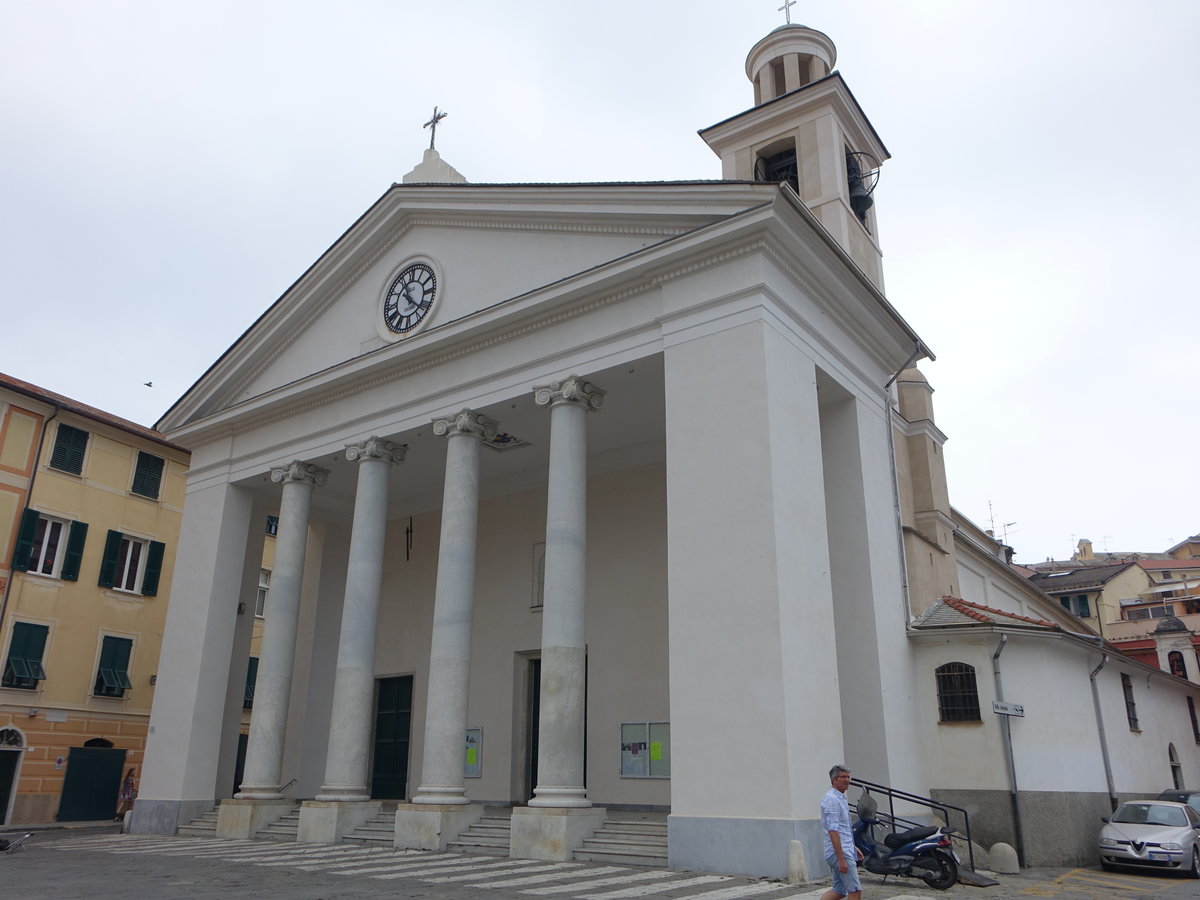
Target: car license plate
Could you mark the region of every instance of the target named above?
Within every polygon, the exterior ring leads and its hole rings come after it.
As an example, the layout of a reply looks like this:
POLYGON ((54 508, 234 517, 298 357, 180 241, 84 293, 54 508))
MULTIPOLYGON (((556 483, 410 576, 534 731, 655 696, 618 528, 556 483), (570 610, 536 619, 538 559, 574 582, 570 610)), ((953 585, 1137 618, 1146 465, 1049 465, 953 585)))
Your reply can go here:
POLYGON ((1171 858, 1170 854, 1164 853, 1156 853, 1152 852, 1147 855, 1150 860, 1163 861, 1170 860, 1171 858))

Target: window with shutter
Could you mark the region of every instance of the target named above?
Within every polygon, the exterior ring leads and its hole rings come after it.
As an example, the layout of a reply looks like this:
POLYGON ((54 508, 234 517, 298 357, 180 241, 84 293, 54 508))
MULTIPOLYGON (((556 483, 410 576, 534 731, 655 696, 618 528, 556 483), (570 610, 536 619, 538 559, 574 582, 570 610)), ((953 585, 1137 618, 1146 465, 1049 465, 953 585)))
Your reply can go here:
POLYGON ((243 709, 248 710, 252 709, 257 677, 259 658, 251 656, 248 661, 248 664, 243 709))
POLYGON ((103 639, 99 665, 92 693, 97 696, 120 698, 132 687, 128 674, 128 666, 133 640, 106 635, 103 639))
POLYGON ((81 474, 89 435, 87 431, 60 422, 57 429, 55 442, 50 461, 50 467, 60 471, 76 474, 81 474))
POLYGON ((139 451, 131 492, 152 499, 158 499, 165 461, 161 458, 145 452, 139 451))
POLYGON ((37 682, 46 678, 42 660, 49 629, 47 626, 15 621, 0 687, 33 690, 37 688, 37 682))

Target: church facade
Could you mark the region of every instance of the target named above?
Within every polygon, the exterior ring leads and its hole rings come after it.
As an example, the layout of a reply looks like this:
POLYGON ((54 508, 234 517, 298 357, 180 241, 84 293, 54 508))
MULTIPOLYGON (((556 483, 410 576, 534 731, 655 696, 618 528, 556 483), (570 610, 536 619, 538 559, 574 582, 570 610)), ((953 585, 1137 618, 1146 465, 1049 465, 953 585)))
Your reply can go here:
POLYGON ((907 422, 894 410, 900 376, 931 352, 884 296, 871 178, 888 153, 835 68, 834 44, 817 30, 788 24, 759 41, 746 60, 755 106, 700 132, 721 160, 722 181, 627 184, 471 185, 431 151, 410 180, 390 188, 206 373, 157 426, 193 456, 142 784, 131 829, 168 834, 220 801, 220 834, 247 836, 299 803, 299 840, 330 843, 395 801, 397 846, 441 848, 492 804, 513 807, 511 855, 562 860, 616 808, 667 810, 671 867, 782 877, 822 872, 818 804, 831 764, 847 762, 860 777, 925 796, 945 781, 938 754, 958 752, 953 741, 929 754, 924 665, 935 654, 913 638, 912 619, 943 595, 961 593, 937 427, 916 414, 907 422), (266 516, 279 520, 243 766, 238 742, 266 516))

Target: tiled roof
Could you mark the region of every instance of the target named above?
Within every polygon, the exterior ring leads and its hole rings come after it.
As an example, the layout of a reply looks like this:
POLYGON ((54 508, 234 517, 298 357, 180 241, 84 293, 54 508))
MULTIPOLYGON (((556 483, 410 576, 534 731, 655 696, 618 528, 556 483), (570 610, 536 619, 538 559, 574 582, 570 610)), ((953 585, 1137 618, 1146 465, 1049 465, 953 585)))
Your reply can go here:
POLYGON ((1174 559, 1166 560, 1139 560, 1136 564, 1142 568, 1148 570, 1183 569, 1200 569, 1200 558, 1192 558, 1174 559))
POLYGON ((1043 590, 1052 593, 1067 589, 1075 590, 1090 587, 1100 588, 1110 579, 1133 564, 1128 562, 1113 565, 1080 567, 1057 573, 1039 572, 1029 577, 1029 581, 1043 590))
POLYGON ((1046 628, 1057 628, 1056 623, 994 608, 950 596, 944 596, 914 622, 914 627, 961 625, 1031 625, 1046 628))
POLYGON ((183 452, 190 453, 186 448, 171 442, 160 432, 139 424, 6 374, 0 371, 0 387, 5 388, 46 403, 142 437, 183 452))

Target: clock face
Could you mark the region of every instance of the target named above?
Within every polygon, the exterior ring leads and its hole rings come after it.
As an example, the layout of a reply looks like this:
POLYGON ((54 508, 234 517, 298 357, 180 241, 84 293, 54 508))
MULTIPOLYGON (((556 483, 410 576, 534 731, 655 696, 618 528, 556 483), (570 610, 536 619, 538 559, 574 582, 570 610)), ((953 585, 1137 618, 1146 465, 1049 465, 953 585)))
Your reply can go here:
POLYGON ((383 319, 389 331, 401 335, 411 332, 420 324, 429 312, 435 299, 437 282, 435 274, 430 266, 422 263, 417 263, 408 266, 399 273, 388 290, 383 307, 383 319))

